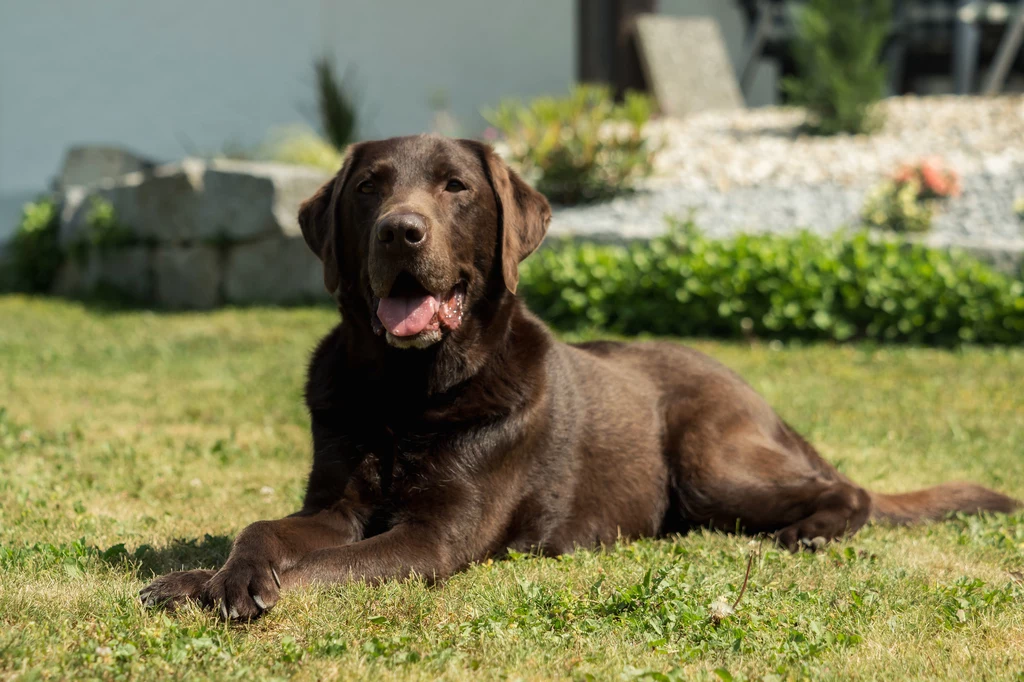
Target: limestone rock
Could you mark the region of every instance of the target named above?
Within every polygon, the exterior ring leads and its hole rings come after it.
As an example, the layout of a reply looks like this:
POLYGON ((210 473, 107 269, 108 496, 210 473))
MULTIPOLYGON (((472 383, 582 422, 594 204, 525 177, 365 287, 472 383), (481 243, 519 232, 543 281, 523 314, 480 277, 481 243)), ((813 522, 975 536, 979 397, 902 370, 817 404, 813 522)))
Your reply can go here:
POLYGON ((88 252, 85 258, 69 257, 59 270, 52 290, 56 295, 77 297, 89 295, 103 289, 137 302, 149 302, 153 297, 153 260, 151 249, 142 246, 113 249, 94 249, 88 252))
POLYGON ((248 244, 238 245, 231 249, 226 262, 224 286, 225 299, 228 303, 245 304, 261 303, 280 304, 327 300, 320 261, 312 254, 302 237, 288 237, 267 239, 248 244))
POLYGON ((199 238, 217 241, 244 241, 266 236, 301 236, 297 216, 300 203, 310 197, 330 176, 318 169, 274 163, 217 160, 210 163, 203 176, 203 197, 198 218, 199 238))
POLYGON ((117 221, 130 230, 139 242, 163 244, 227 243, 247 241, 269 236, 295 236, 300 234, 297 216, 299 205, 331 176, 316 169, 263 162, 209 161, 186 159, 182 162, 161 166, 147 173, 138 172, 102 181, 88 191, 74 187, 66 193, 62 217, 61 240, 65 247, 80 239, 87 224, 94 197, 105 199, 112 204, 117 221))
POLYGON ((656 15, 642 15, 637 18, 637 31, 642 62, 660 108, 666 115, 681 117, 695 112, 737 109, 745 105, 722 34, 716 19, 703 17, 684 18, 656 15))
POLYGON ((84 186, 119 177, 129 173, 150 171, 156 166, 154 161, 118 147, 93 145, 80 145, 69 148, 65 155, 61 169, 53 182, 55 191, 63 191, 72 186, 84 186))
POLYGON ((211 309, 221 302, 220 292, 222 276, 221 257, 218 249, 212 246, 198 245, 185 247, 175 246, 163 246, 157 249, 154 263, 155 285, 155 299, 157 304, 165 307, 179 309, 211 309))

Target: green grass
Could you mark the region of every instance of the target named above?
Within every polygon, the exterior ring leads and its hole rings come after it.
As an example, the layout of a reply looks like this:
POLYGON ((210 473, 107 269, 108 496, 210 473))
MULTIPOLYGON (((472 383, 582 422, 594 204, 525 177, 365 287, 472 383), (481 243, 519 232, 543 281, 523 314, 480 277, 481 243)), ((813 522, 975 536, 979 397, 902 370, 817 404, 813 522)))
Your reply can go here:
MULTIPOLYGON (((329 309, 231 310, 205 314, 121 312, 32 298, 0 297, 0 611, 0 678, 118 678, 481 679, 1024 679, 1024 516, 958 519, 906 529, 875 526, 818 554, 790 555, 742 537, 703 533, 659 541, 645 541, 554 559, 523 557, 475 566, 438 587, 412 581, 375 588, 358 585, 288 593, 265 620, 231 627, 194 607, 172 616, 142 610, 134 595, 154 574, 185 566, 214 566, 225 557, 232 536, 250 521, 291 513, 299 503, 310 455, 300 386, 308 352, 335 320, 329 309), (750 583, 734 614, 714 621, 709 605, 720 598, 734 602, 752 555, 750 583)), ((784 347, 696 342, 697 346, 739 371, 846 473, 872 489, 899 491, 954 478, 972 479, 1024 497, 1024 349, 939 350, 859 346, 784 347)))

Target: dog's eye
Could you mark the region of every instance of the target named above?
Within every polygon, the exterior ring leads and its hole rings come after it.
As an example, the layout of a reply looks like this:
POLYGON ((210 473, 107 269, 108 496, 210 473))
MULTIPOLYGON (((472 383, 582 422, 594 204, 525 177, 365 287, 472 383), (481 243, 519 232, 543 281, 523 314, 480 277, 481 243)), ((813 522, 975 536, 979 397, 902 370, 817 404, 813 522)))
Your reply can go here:
POLYGON ((376 193, 376 188, 373 182, 369 180, 361 182, 357 187, 358 191, 364 194, 372 194, 376 193))
POLYGON ((459 179, 453 179, 449 180, 445 188, 445 191, 454 193, 463 191, 467 189, 465 185, 459 179))

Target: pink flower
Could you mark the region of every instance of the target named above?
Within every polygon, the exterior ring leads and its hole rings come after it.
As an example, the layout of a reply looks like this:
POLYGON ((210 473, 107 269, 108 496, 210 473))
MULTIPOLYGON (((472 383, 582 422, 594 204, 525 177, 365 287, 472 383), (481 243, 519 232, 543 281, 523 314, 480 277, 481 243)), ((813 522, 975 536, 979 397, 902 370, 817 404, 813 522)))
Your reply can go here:
POLYGON ((894 182, 898 185, 903 185, 912 181, 917 181, 921 187, 920 194, 922 198, 959 196, 960 192, 959 178, 955 173, 945 168, 941 158, 937 157, 930 157, 913 164, 905 164, 899 167, 892 177, 894 182))
POLYGON ((902 185, 907 183, 915 179, 916 173, 915 169, 908 165, 902 165, 893 175, 893 179, 897 184, 902 185))

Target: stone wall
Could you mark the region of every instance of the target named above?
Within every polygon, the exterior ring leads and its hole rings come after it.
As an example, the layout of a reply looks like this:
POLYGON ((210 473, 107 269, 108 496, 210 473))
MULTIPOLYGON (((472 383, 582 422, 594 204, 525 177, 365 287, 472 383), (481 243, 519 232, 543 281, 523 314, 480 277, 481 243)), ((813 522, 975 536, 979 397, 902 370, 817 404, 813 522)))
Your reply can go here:
POLYGON ((57 278, 53 293, 79 297, 102 291, 112 292, 138 302, 170 308, 205 309, 224 304, 279 304, 326 300, 320 265, 303 240, 297 220, 298 206, 330 177, 320 170, 272 163, 187 159, 181 162, 101 180, 89 186, 68 186, 62 194, 60 241, 70 255, 57 278), (94 215, 98 202, 112 207, 116 230, 97 235, 94 215))

